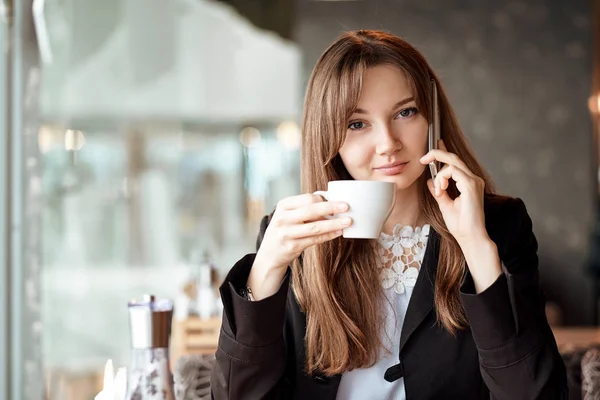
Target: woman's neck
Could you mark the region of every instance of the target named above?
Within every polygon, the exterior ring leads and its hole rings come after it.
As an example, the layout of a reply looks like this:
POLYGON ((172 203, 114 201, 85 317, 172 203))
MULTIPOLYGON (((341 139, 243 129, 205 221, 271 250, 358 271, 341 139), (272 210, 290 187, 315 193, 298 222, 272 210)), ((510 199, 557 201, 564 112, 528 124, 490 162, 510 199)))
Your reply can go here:
POLYGON ((419 226, 425 223, 421 214, 419 204, 418 184, 416 182, 408 188, 396 191, 395 205, 390 215, 384 224, 383 229, 383 233, 391 234, 395 226, 399 224, 403 226, 409 225, 414 227, 419 226))

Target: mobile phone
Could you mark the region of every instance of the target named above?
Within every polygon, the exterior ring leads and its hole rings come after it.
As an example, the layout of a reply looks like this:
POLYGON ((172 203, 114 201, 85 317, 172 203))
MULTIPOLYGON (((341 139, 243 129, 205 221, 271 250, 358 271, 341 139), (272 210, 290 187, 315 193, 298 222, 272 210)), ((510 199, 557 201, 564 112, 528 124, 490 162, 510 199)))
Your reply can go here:
MULTIPOLYGON (((433 79, 430 81, 431 85, 431 120, 429 124, 428 137, 428 150, 430 151, 438 148, 438 143, 441 138, 439 117, 438 98, 437 86, 433 79)), ((435 179, 440 167, 440 163, 436 161, 429 163, 430 172, 431 172, 432 179, 435 179)))

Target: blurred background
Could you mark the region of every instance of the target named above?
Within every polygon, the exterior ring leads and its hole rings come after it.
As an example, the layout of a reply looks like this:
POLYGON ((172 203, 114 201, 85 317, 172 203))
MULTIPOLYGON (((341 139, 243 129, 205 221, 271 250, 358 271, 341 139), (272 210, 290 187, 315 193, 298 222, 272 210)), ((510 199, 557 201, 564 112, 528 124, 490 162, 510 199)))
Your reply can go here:
MULTIPOLYGON (((515 0, 500 2, 474 0, 3 0, 0 4, 0 44, 2 48, 0 91, 0 160, 0 234, 2 238, 0 280, 3 309, 0 315, 0 398, 13 399, 92 399, 108 357, 125 366, 130 358, 127 301, 146 292, 178 300, 194 298, 199 264, 211 264, 215 286, 237 259, 254 250, 259 221, 283 197, 299 193, 299 123, 305 85, 314 63, 331 41, 348 29, 383 29, 403 37, 422 51, 440 76, 468 138, 502 193, 522 198, 528 206, 540 247, 540 272, 554 324, 566 326, 598 325, 600 254, 598 139, 600 132, 600 8, 598 0, 515 0)), ((179 349, 186 352, 185 336, 176 335, 179 349)), ((186 322, 185 313, 175 319, 186 322)))

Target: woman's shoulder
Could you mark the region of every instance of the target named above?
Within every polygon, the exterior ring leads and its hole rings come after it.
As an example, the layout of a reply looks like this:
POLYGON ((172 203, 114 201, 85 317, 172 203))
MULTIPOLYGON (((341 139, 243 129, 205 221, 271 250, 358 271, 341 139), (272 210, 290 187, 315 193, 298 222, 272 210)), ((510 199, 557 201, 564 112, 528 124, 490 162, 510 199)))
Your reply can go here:
POLYGON ((486 194, 484 198, 484 207, 486 226, 489 236, 499 247, 500 252, 509 251, 511 247, 518 246, 526 242, 537 247, 533 233, 533 225, 525 204, 522 199, 513 197, 495 194, 486 194))
POLYGON ((496 194, 485 194, 484 199, 484 210, 486 217, 486 222, 511 222, 506 220, 520 219, 528 215, 525 204, 521 199, 504 195, 496 194))

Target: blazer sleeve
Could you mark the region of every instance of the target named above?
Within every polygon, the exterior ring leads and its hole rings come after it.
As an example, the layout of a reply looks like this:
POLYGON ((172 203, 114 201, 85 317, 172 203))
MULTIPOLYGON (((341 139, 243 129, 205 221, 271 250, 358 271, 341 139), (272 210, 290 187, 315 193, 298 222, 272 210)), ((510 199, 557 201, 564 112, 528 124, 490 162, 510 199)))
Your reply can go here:
MULTIPOLYGON (((236 263, 228 274, 220 288, 220 292, 224 307, 223 317, 215 363, 211 374, 211 393, 213 399, 282 399, 282 384, 286 361, 283 333, 287 294, 289 286, 290 272, 287 273, 278 291, 273 295, 259 301, 247 301, 241 294, 245 286, 256 254, 249 254, 236 263)), ((268 216, 262 220, 257 242, 257 250, 260 244, 268 223, 268 216)))
POLYGON ((545 300, 540 287, 538 266, 537 241, 532 230, 532 222, 521 199, 512 199, 503 207, 502 220, 510 222, 504 238, 497 243, 504 272, 491 287, 476 295, 472 276, 467 272, 461 290, 461 298, 478 352, 482 376, 494 399, 567 399, 567 390, 566 370, 545 314, 545 300))

